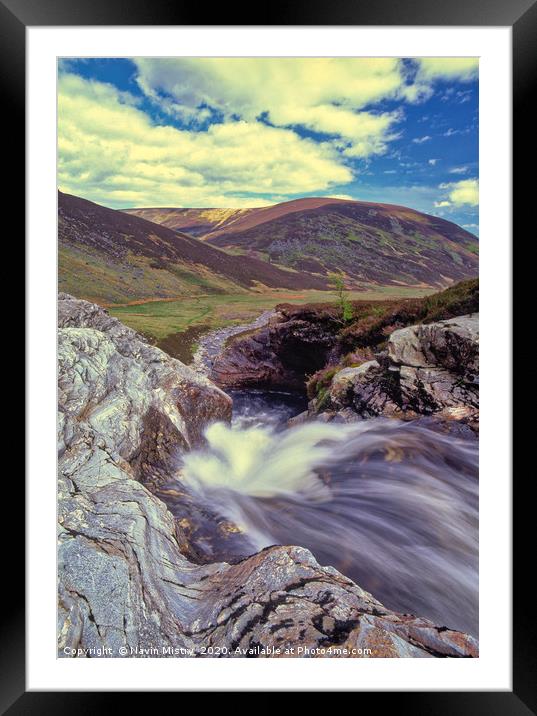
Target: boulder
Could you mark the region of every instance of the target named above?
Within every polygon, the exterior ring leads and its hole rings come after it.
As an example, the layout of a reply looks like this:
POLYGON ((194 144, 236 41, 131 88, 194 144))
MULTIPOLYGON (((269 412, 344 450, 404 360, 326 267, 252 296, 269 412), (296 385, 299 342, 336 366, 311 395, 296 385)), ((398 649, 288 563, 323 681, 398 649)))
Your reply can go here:
POLYGON ((424 414, 435 412, 449 408, 478 408, 478 394, 473 383, 468 384, 460 380, 458 375, 442 368, 401 366, 399 383, 402 404, 417 413, 424 414))
POLYGON ((464 378, 465 382, 473 383, 478 382, 479 368, 479 314, 476 313, 430 324, 411 326, 394 331, 389 338, 387 348, 389 357, 394 364, 416 368, 443 368, 464 378))
POLYGON ((375 360, 371 360, 363 363, 357 367, 351 367, 342 369, 335 374, 332 380, 330 388, 330 394, 332 402, 337 406, 346 406, 350 404, 351 397, 355 387, 359 382, 368 380, 368 374, 375 372, 380 368, 379 363, 375 360))
POLYGON ((364 418, 383 416, 410 419, 425 415, 437 415, 441 419, 462 421, 477 431, 478 425, 479 342, 478 313, 429 324, 411 326, 393 331, 388 338, 386 351, 378 354, 376 360, 367 361, 355 368, 343 368, 334 374, 326 396, 311 402, 309 415, 328 412, 330 420, 343 411, 342 419, 348 421, 349 408, 364 418))
POLYGON ((155 481, 166 476, 174 463, 177 452, 197 446, 203 441, 203 430, 210 421, 231 419, 232 400, 206 378, 197 374, 159 349, 148 344, 139 334, 125 326, 96 305, 60 293, 58 305, 59 431, 60 453, 73 446, 73 440, 82 430, 92 435, 106 436, 120 457, 131 465, 137 478, 144 482, 155 481))
POLYGON ((336 336, 342 325, 334 310, 304 306, 280 305, 265 326, 238 335, 229 342, 224 350, 214 361, 210 377, 218 385, 224 388, 266 387, 272 389, 303 390, 305 379, 324 365, 334 347, 336 336))

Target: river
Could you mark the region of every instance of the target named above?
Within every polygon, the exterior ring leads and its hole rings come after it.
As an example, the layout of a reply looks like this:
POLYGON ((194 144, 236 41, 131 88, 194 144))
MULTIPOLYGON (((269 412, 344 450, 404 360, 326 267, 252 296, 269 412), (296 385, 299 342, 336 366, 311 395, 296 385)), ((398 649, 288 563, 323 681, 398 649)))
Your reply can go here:
POLYGON ((266 324, 274 313, 273 309, 262 313, 255 319, 248 323, 237 325, 233 325, 215 330, 204 334, 200 338, 197 344, 190 367, 196 371, 205 375, 209 374, 214 360, 224 348, 227 340, 233 336, 258 328, 266 324))
MULTIPOLYGON (((206 430, 207 447, 187 454, 178 468, 178 477, 197 503, 205 506, 234 526, 242 539, 240 552, 245 556, 273 544, 294 544, 309 548, 321 564, 333 566, 393 610, 431 618, 435 623, 478 635, 478 441, 473 438, 460 438, 438 431, 429 420, 406 422, 382 418, 361 421, 348 425, 314 421, 288 428, 287 420, 305 409, 304 396, 262 391, 231 391, 234 403, 232 424, 215 423, 206 430)), ((203 370, 215 355, 202 350, 196 369, 203 370)), ((205 336, 208 345, 215 346, 215 337, 205 336)), ((229 560, 238 557, 230 548, 229 560)))

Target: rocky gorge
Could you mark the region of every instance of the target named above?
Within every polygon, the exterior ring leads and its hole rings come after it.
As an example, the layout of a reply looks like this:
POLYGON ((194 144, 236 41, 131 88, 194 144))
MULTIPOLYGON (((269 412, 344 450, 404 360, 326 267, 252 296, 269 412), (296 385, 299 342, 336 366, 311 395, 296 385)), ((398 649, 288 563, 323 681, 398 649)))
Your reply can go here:
POLYGON ((389 336, 385 351, 355 367, 343 368, 335 373, 325 392, 311 401, 308 411, 302 418, 314 416, 322 411, 325 419, 341 419, 345 421, 381 415, 409 420, 424 416, 434 416, 436 420, 455 420, 477 430, 479 417, 478 384, 478 313, 434 323, 398 329, 389 336))
POLYGON ((179 469, 215 438, 214 425, 225 433, 232 417, 233 400, 224 390, 248 387, 294 390, 304 387, 305 376, 329 369, 330 379, 324 377, 299 422, 321 416, 327 422, 351 422, 376 415, 408 418, 426 414, 460 420, 472 433, 477 422, 477 317, 467 310, 461 316, 391 330, 384 346, 352 345, 353 355, 364 358, 357 367, 339 364, 347 346, 341 332, 339 317, 328 311, 312 320, 290 315, 284 308, 251 333, 233 337, 223 352, 213 358, 211 380, 164 353, 96 305, 60 293, 58 305, 59 384, 58 559, 59 604, 58 613, 58 656, 345 657, 468 657, 479 655, 476 637, 422 617, 390 609, 333 566, 321 566, 306 547, 271 543, 253 553, 235 548, 241 532, 215 505, 205 502, 179 469), (216 533, 220 539, 218 550, 210 545, 216 533), (180 502, 180 509, 170 510, 173 500, 180 502))
POLYGON ((324 305, 300 307, 280 305, 264 326, 231 339, 212 365, 210 377, 224 389, 258 386, 279 390, 303 390, 306 383, 310 400, 307 411, 293 420, 294 424, 311 418, 346 422, 378 416, 395 417, 405 420, 434 415, 437 421, 445 420, 456 421, 477 431, 479 418, 479 318, 476 282, 466 282, 461 296, 449 289, 437 295, 445 299, 437 306, 428 298, 415 301, 413 306, 366 306, 366 313, 350 325, 344 325, 336 308, 324 305), (466 315, 458 315, 465 309, 470 309, 466 315), (444 320, 430 320, 435 315, 444 320))

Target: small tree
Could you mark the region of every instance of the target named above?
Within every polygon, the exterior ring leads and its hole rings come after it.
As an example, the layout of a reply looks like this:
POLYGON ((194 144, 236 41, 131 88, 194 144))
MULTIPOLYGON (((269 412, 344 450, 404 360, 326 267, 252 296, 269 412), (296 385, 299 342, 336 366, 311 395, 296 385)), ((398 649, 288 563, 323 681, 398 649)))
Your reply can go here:
POLYGON ((353 308, 347 293, 344 280, 343 275, 339 273, 331 273, 329 276, 329 284, 335 291, 341 312, 341 317, 343 322, 346 323, 351 321, 353 317, 353 308))

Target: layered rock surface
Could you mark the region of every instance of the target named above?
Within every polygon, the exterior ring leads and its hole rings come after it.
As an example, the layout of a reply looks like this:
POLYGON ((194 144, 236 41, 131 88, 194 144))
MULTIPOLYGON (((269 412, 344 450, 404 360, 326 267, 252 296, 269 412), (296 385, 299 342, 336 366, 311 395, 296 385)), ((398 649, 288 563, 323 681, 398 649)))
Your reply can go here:
POLYGON ((152 492, 173 469, 179 454, 202 441, 203 427, 212 420, 229 420, 231 400, 210 382, 148 343, 96 306, 61 293, 59 303, 59 455, 58 500, 59 531, 58 566, 59 573, 58 648, 59 656, 262 656, 453 657, 478 655, 474 638, 413 616, 395 614, 333 568, 319 566, 309 551, 299 547, 271 547, 234 565, 221 562, 200 566, 187 558, 189 540, 164 503, 152 492))
POLYGON ((336 414, 349 408, 359 416, 367 418, 381 415, 408 418, 424 415, 463 420, 476 429, 478 423, 479 327, 479 314, 472 314, 425 325, 416 325, 394 331, 389 337, 386 350, 378 355, 376 360, 366 362, 357 367, 344 369, 336 373, 332 380, 322 406, 319 400, 313 400, 309 410, 314 413, 320 409, 326 409, 336 414))
POLYGON ((341 322, 334 312, 327 311, 320 313, 314 309, 308 310, 308 306, 302 307, 299 316, 295 315, 294 307, 281 305, 265 325, 256 330, 247 332, 234 338, 212 364, 211 378, 223 388, 245 388, 262 386, 271 389, 304 390, 305 373, 313 373, 325 364, 333 348, 336 334, 341 328, 341 322))

